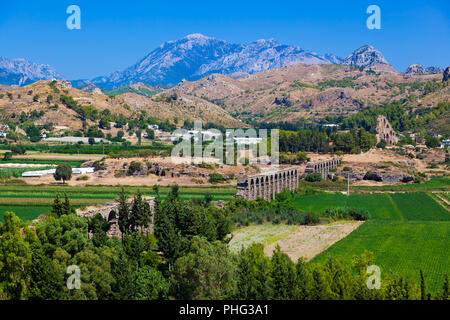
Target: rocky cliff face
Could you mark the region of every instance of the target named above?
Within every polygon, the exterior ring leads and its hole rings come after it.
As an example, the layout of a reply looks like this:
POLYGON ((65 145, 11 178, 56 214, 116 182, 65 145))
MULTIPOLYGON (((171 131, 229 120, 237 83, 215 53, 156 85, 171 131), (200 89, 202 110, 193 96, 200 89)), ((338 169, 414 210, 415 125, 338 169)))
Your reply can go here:
POLYGON ((444 82, 449 80, 450 78, 450 66, 448 66, 445 70, 443 74, 443 79, 442 81, 444 82))
POLYGON ((268 40, 259 40, 246 45, 229 43, 225 41, 199 34, 191 34, 179 40, 166 42, 152 52, 135 65, 121 72, 116 72, 107 77, 100 77, 92 80, 93 83, 106 88, 114 88, 138 82, 144 82, 152 85, 157 84, 174 85, 183 79, 196 80, 213 73, 230 74, 241 77, 267 70, 279 68, 298 63, 313 64, 336 63, 341 60, 333 55, 322 56, 313 52, 306 51, 296 46, 283 45, 272 39, 268 40))
POLYGON ((64 78, 59 74, 57 73, 55 69, 48 65, 32 63, 24 59, 7 59, 0 56, 0 84, 9 85, 17 85, 21 86, 24 85, 29 84, 38 80, 50 80, 54 79, 58 80, 62 80, 64 78))

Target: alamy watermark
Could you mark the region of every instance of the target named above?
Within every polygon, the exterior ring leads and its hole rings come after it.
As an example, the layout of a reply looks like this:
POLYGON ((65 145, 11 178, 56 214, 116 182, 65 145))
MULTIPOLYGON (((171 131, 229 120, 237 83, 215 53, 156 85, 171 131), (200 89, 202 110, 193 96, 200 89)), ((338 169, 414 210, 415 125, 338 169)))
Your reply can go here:
POLYGON ((66 273, 70 275, 66 283, 68 289, 70 290, 77 289, 81 289, 81 271, 79 267, 75 265, 71 265, 67 267, 66 273))
POLYGON ((258 163, 267 164, 278 167, 279 163, 279 129, 274 129, 270 130, 270 136, 267 129, 259 129, 258 131, 252 128, 248 129, 227 129, 224 137, 222 132, 217 129, 202 130, 202 122, 194 122, 194 130, 178 129, 173 132, 171 138, 175 141, 179 141, 172 150, 171 159, 173 163, 201 164, 202 162, 208 163, 227 164, 232 165, 237 163, 254 165, 258 163))
POLYGON ((75 29, 80 30, 81 28, 81 10, 79 6, 75 5, 71 5, 67 7, 66 12, 66 13, 71 15, 66 19, 66 25, 69 30, 73 30, 75 29))
POLYGON ((371 14, 367 19, 366 24, 367 28, 371 30, 376 29, 381 29, 381 10, 379 6, 377 5, 371 5, 367 8, 366 12, 367 14, 371 14))
POLYGON ((369 275, 366 281, 367 288, 371 290, 374 289, 380 289, 381 287, 381 272, 380 268, 376 265, 371 265, 367 267, 366 273, 369 275))

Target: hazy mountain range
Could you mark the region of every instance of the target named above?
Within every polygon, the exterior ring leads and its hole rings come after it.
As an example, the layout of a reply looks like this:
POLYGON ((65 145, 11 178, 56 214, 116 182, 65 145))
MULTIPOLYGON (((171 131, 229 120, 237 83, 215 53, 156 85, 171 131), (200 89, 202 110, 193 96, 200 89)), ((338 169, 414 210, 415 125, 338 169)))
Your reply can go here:
MULTIPOLYGON (((356 50, 344 59, 330 53, 323 55, 294 46, 281 44, 272 39, 267 40, 263 39, 247 44, 236 44, 199 34, 192 34, 178 40, 166 42, 148 54, 140 61, 127 69, 91 79, 75 80, 71 81, 74 87, 84 87, 95 90, 91 84, 109 90, 141 82, 151 85, 175 85, 184 79, 193 81, 214 73, 224 74, 236 78, 244 78, 256 73, 301 63, 309 65, 316 64, 337 64, 352 65, 365 68, 370 68, 378 72, 397 73, 398 71, 388 63, 383 54, 367 44, 356 50)), ((55 69, 48 65, 37 64, 21 59, 8 59, 0 57, 0 84, 22 86, 38 80, 64 79, 55 69)), ((410 68, 408 72, 431 73, 441 72, 442 68, 438 67, 425 68, 421 67, 410 68)))

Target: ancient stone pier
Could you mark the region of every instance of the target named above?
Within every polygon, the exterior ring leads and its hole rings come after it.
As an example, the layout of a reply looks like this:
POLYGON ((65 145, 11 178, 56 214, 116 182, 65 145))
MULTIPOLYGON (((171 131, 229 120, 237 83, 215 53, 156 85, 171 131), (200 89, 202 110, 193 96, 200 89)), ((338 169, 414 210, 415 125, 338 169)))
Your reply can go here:
POLYGON ((259 174, 239 177, 237 184, 237 190, 236 197, 242 197, 248 200, 254 200, 258 198, 263 198, 268 201, 275 198, 275 194, 282 192, 287 188, 293 192, 298 186, 298 169, 294 167, 290 168, 275 170, 259 174))
POLYGON ((305 176, 316 172, 321 173, 323 179, 327 179, 330 169, 337 168, 342 159, 338 158, 334 158, 332 159, 325 160, 313 162, 308 162, 306 166, 305 172, 305 176))

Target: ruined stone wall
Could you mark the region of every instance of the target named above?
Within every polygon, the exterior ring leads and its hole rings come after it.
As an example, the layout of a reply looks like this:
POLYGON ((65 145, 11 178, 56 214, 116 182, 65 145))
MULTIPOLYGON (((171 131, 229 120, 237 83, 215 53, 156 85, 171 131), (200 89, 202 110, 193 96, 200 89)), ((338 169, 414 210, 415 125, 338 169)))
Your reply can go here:
MULTIPOLYGON (((118 206, 119 206, 118 202, 114 202, 101 207, 78 213, 79 216, 88 217, 86 218, 92 217, 99 213, 111 224, 110 230, 106 233, 108 237, 121 237, 122 235, 118 225, 118 206)), ((152 233, 153 231, 153 225, 154 203, 154 198, 153 197, 149 198, 144 198, 149 204, 152 215, 150 226, 142 231, 152 233)))
POLYGON ((377 119, 376 134, 377 143, 378 143, 383 140, 385 141, 387 145, 391 145, 397 142, 397 137, 395 132, 387 119, 383 115, 379 115, 377 119))
POLYGON ((298 168, 287 168, 249 176, 238 177, 236 197, 242 197, 248 200, 254 200, 258 198, 263 198, 268 201, 275 198, 275 194, 282 192, 287 188, 293 192, 298 186, 298 168))
POLYGON ((325 160, 314 162, 308 162, 306 166, 305 172, 305 176, 316 172, 321 173, 323 179, 327 179, 330 169, 337 168, 337 167, 341 161, 341 158, 332 158, 334 159, 325 160))

